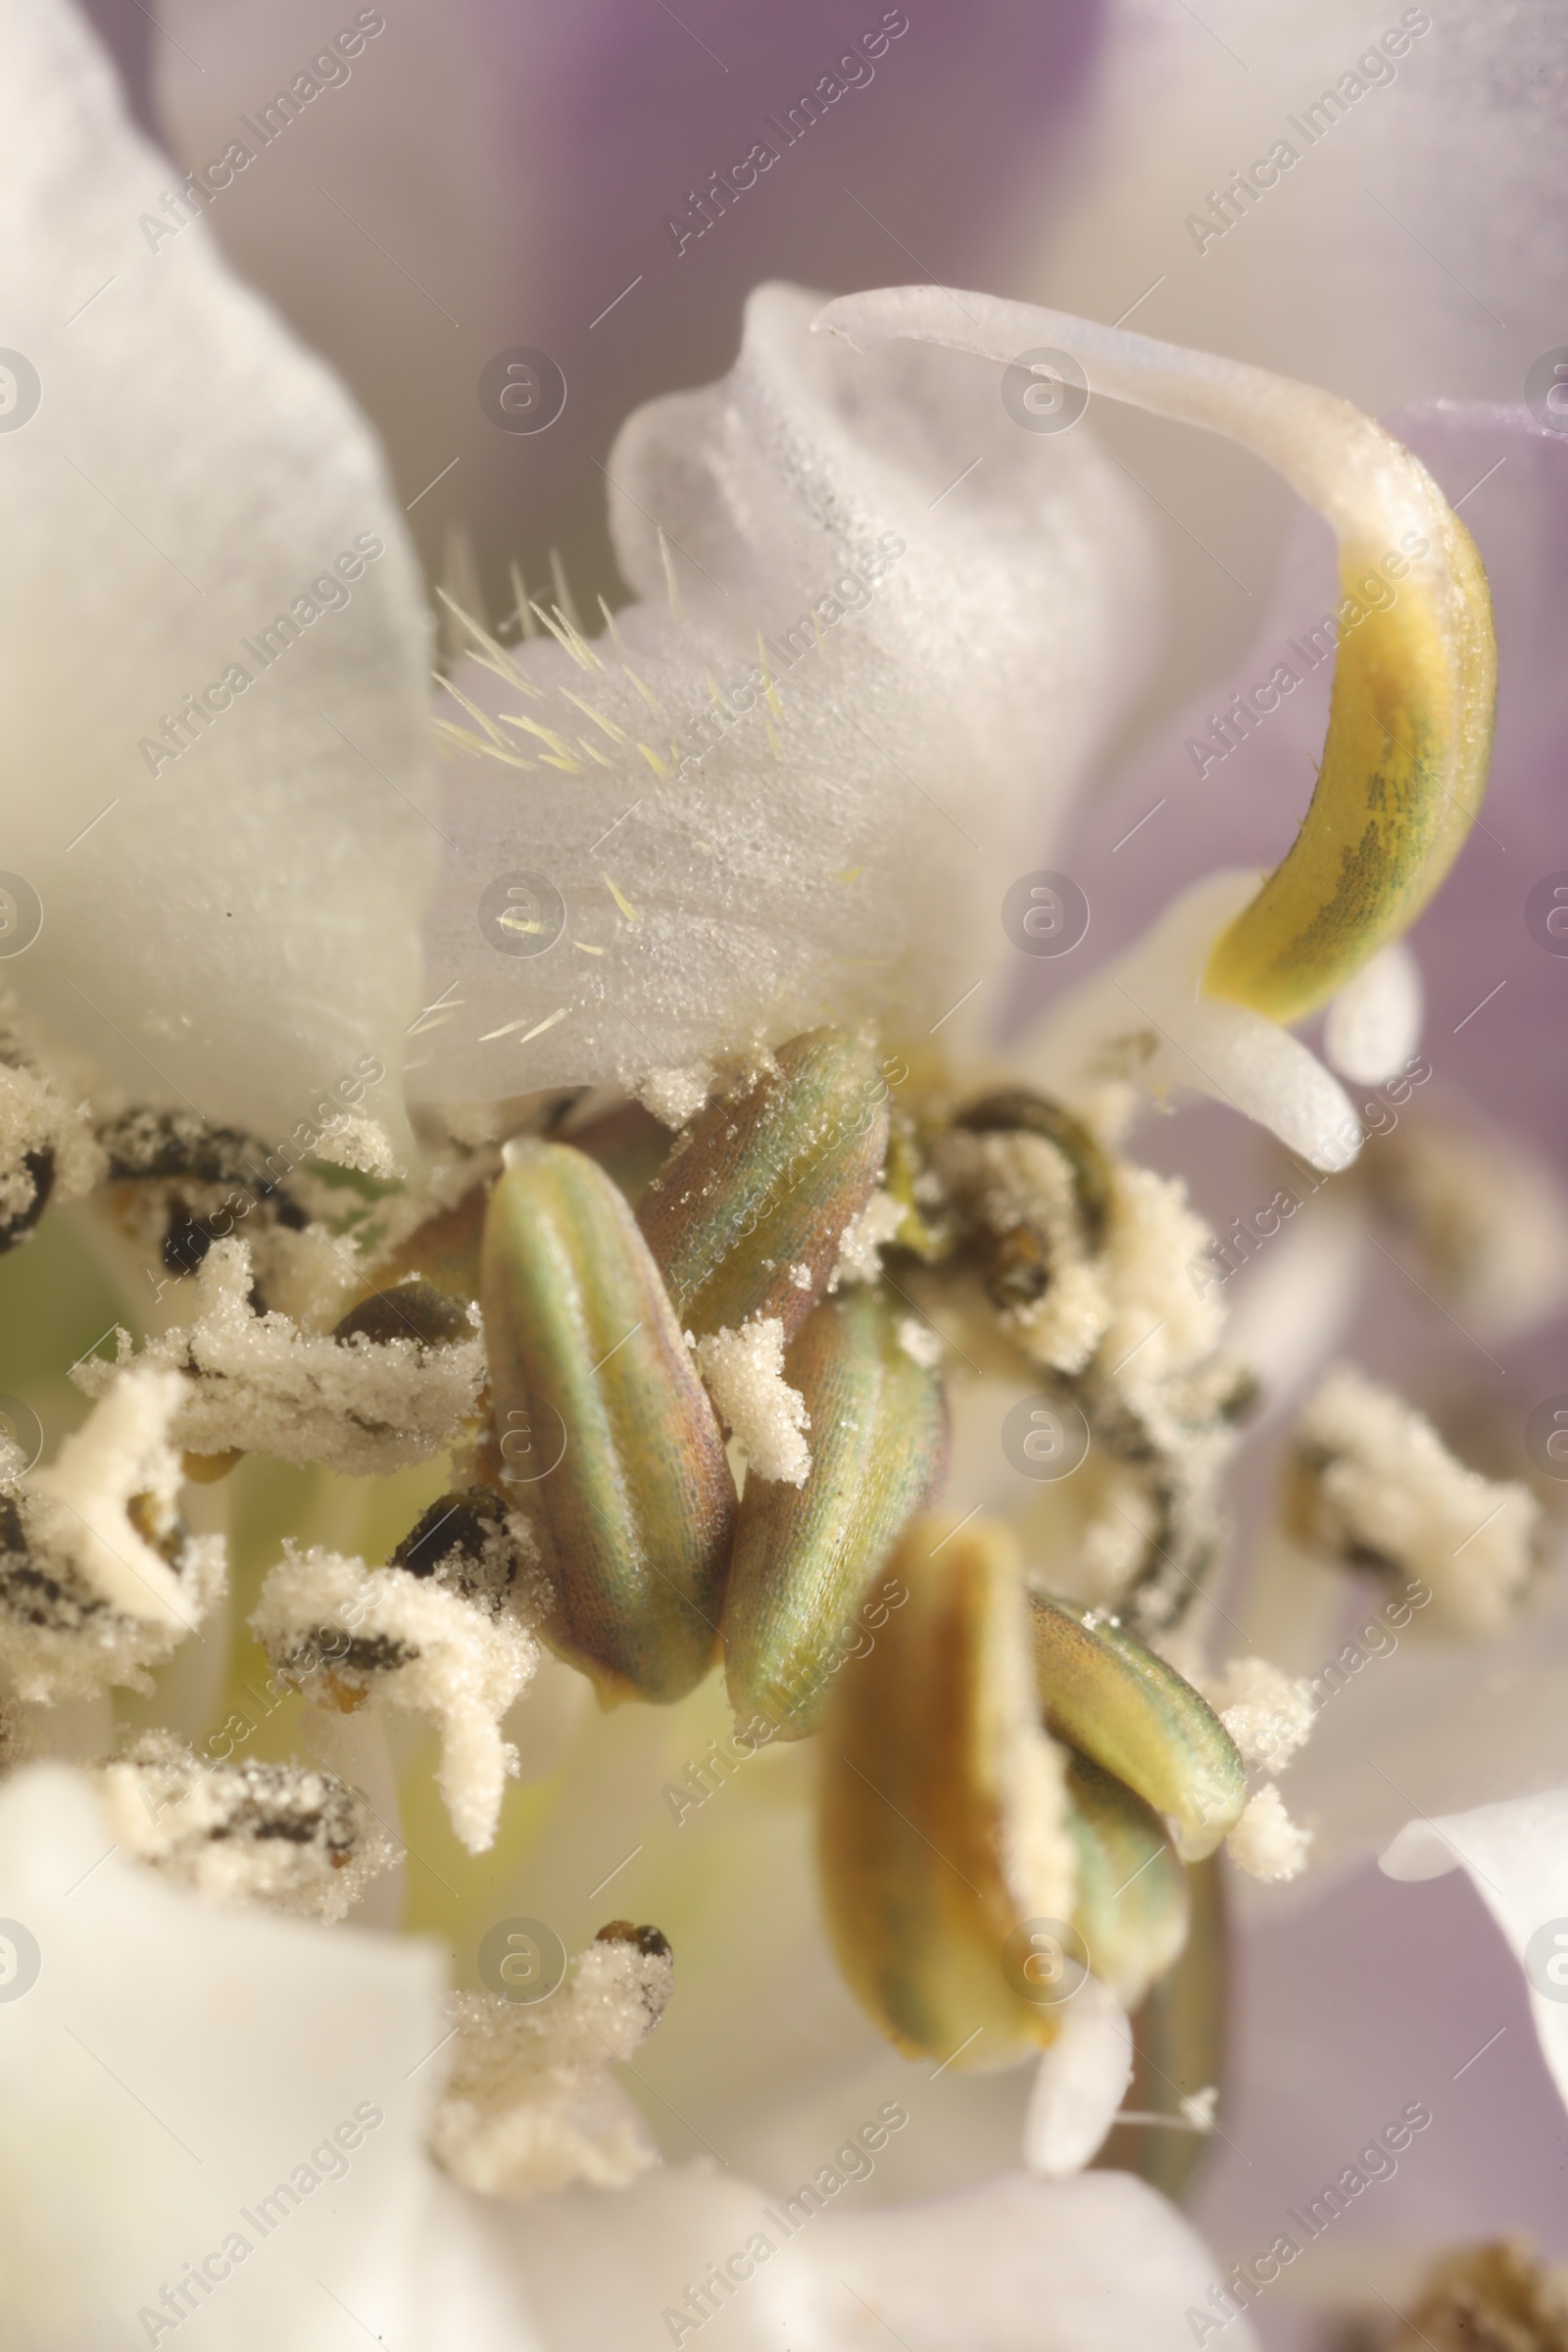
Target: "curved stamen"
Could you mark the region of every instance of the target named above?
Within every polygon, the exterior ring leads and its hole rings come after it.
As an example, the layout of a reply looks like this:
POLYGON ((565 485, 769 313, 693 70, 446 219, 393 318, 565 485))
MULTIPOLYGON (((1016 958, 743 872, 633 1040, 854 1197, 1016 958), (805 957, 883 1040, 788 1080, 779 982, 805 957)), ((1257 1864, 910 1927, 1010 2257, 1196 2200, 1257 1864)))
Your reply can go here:
POLYGON ((1331 523, 1340 545, 1342 633, 1319 780, 1295 844, 1255 896, 1215 939, 1203 973, 1202 990, 1288 1023, 1316 1010, 1417 916, 1451 867, 1481 801, 1490 758, 1495 684, 1495 652, 1487 580, 1473 542, 1420 462, 1374 421, 1338 395, 1246 365, 1017 302, 923 285, 853 295, 828 303, 812 323, 866 350, 896 338, 931 342, 1006 363, 1027 349, 1057 346, 1079 363, 1091 391, 1232 437, 1265 459, 1331 523), (1374 565, 1398 579, 1391 601, 1366 609, 1356 588, 1374 565))

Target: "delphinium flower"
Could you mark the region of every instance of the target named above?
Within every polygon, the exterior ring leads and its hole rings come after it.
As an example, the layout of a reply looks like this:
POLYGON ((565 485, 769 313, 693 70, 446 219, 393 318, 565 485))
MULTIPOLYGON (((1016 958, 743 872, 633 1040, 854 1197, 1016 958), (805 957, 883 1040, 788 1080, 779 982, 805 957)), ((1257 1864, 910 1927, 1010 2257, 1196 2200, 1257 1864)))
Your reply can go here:
MULTIPOLYGON (((1403 939, 1478 818, 1492 731, 1488 584, 1466 531, 1420 462, 1348 404, 1287 379, 1066 317, 927 286, 837 303, 764 286, 728 377, 634 414, 606 468, 624 608, 518 594, 514 633, 451 593, 430 790, 421 606, 365 428, 193 236, 104 312, 96 374, 73 369, 53 312, 29 319, 45 390, 31 576, 15 612, 17 739, 52 777, 7 889, 25 939, 5 1051, 6 1238, 47 1269, 86 1232, 139 1298, 72 1366, 90 1415, 40 1462, 19 1408, 1 1506, 8 1786, 0 1794, 8 2304, 23 2343, 159 2340, 188 2325, 214 2342, 679 2343, 720 2326, 738 2342, 1148 2345, 1251 2335, 1240 2287, 1152 2187, 1091 2163, 1106 2139, 1167 2186, 1224 2118, 1219 1850, 1263 1883, 1294 1882, 1336 1807, 1288 1810, 1275 1782, 1314 1725, 1290 1601, 1369 1566, 1459 1641, 1506 1630, 1546 1562, 1542 1499, 1332 1351, 1342 1318, 1292 1301, 1337 1274, 1366 1117, 1345 1087, 1406 1088, 1419 1056, 1420 985, 1403 939), (1320 778, 1298 842, 1269 879, 1226 855, 1167 872, 1157 913, 1004 1050, 994 1040, 1008 981, 1073 910, 1047 854, 1152 648, 1156 607, 1139 505, 1089 434, 1020 434, 988 364, 1064 346, 1099 396, 1227 433, 1279 467, 1338 536, 1345 593, 1397 550, 1396 588, 1345 613, 1320 778), (1286 1277, 1227 1326, 1226 1242, 1141 1153, 1140 1103, 1214 1095, 1330 1196, 1279 1251, 1286 1277), (50 599, 100 628, 109 572, 80 585, 59 518, 112 497, 73 454, 91 443, 123 494, 156 486, 165 544, 129 556, 147 642, 117 637, 57 751, 50 599), (1248 1417, 1281 1399, 1295 1411, 1284 1503, 1259 1587, 1215 1596, 1230 1489, 1248 1417), (148 348, 213 384, 207 456, 167 450, 157 367, 115 380, 109 358, 148 348), (164 565, 212 612, 171 624, 164 565), (136 805, 87 807, 130 756, 136 805), (1321 1058, 1293 1027, 1326 1012, 1321 1058)), ((157 175, 66 18, 15 34, 30 74, 11 147, 43 302, 122 241, 157 175)), ((1390 1211, 1486 1305, 1550 1291, 1559 1234, 1551 1191, 1497 1145, 1416 1147, 1390 1211)), ((1456 1849, 1527 1944, 1558 1816, 1548 1798, 1405 1834, 1389 1866, 1414 1875, 1456 1849)), ((1511 2251, 1446 2271, 1415 2318, 1551 2312, 1554 2284, 1511 2251)))

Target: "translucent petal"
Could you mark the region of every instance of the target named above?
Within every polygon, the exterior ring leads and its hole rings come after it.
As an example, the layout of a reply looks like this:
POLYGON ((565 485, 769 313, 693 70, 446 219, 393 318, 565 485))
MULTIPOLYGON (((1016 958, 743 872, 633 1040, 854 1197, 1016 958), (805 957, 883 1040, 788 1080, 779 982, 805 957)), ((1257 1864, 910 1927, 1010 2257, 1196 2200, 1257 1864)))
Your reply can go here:
POLYGON ((1231 871, 1214 875, 1185 892, 1133 949, 1086 980, 1020 1040, 1015 1053, 1035 1081, 1068 1101, 1081 1101, 1111 1079, 1134 1079, 1156 1097, 1182 1087, 1211 1096, 1266 1127, 1319 1167, 1340 1168, 1352 1159, 1361 1140, 1361 1126, 1343 1089, 1302 1043, 1263 1014, 1202 995, 1200 984, 1211 944, 1255 889, 1255 873, 1231 871))
MULTIPOLYGON (((283 1139, 367 1056, 395 1069, 416 988, 414 937, 435 833, 415 805, 426 789, 424 622, 408 549, 369 436, 323 367, 297 349, 263 305, 222 273, 201 221, 173 232, 159 204, 172 171, 121 118, 110 70, 61 0, 6 0, 0 127, 8 160, 0 224, 15 266, 6 335, 37 373, 38 410, 0 440, 0 515, 9 554, 0 594, 0 707, 6 725, 5 858, 42 900, 42 932, 7 968, 33 1008, 102 1057, 124 1087, 283 1139)), ((391 1087, 365 1100, 382 1120, 397 1119, 391 1087)))
POLYGON ((1031 2170, 1049 2179, 1064 2179, 1080 2171, 1095 2155, 1109 2130, 1133 2075, 1132 2036, 1128 2020, 1112 1994, 1096 1977, 1088 1976, 1067 2007, 1059 2038, 1040 2058, 1025 2125, 1024 2157, 1031 2170))
POLYGON ((417 2070, 443 2034, 435 1947, 211 1906, 116 1853, 105 1815, 82 1778, 51 1765, 13 1778, 0 1796, 0 1902, 10 1953, 21 1928, 38 1948, 39 1974, 19 1996, 9 1969, 0 2015, 0 2271, 8 2322, 43 2352, 164 2334, 143 2319, 192 2263, 206 2264, 206 2286, 185 2289, 211 2343, 226 2352, 331 2352, 344 2341, 344 2305, 371 2331, 398 2342, 415 2288, 412 2260, 427 2180, 419 2154, 431 2069, 417 2070))
MULTIPOLYGON (((404 500, 452 467, 410 517, 438 576, 449 525, 461 517, 497 605, 507 610, 509 558, 537 585, 557 545, 578 589, 585 564, 609 575, 599 464, 630 410, 669 386, 709 381, 730 365, 745 293, 772 274, 839 285, 875 281, 893 255, 884 220, 943 275, 986 280, 1066 173, 1099 42, 1102 0, 1062 0, 1021 16, 1010 0, 976 0, 956 19, 936 19, 825 77, 854 36, 834 0, 750 13, 730 40, 665 12, 593 0, 563 10, 518 7, 515 0, 404 0, 375 12, 387 26, 355 48, 355 7, 329 20, 312 0, 161 0, 153 63, 160 113, 182 164, 203 171, 249 112, 270 143, 212 203, 212 225, 228 255, 345 377, 387 441, 404 500), (546 341, 570 382, 564 413, 537 439, 502 432, 475 397, 475 377, 488 354, 546 341), (715 164, 729 175, 705 217, 687 191, 715 164), (763 139, 764 176, 741 161, 763 139), (784 116, 816 86, 793 132, 784 116)), ((143 31, 140 0, 113 1, 143 31)))
MULTIPOLYGON (((704 2304, 686 2304, 688 2287, 706 2287, 710 2322, 722 2314, 723 2340, 744 2352, 772 2352, 780 2343, 808 2342, 821 2352, 852 2352, 885 2332, 915 2352, 1180 2352, 1194 2341, 1188 2308, 1206 2314, 1218 2264, 1169 2204, 1130 2175, 1093 2172, 1054 2183, 1006 2173, 960 2194, 907 2205, 852 2208, 853 2183, 780 2218, 782 2200, 710 2165, 654 2174, 613 2200, 577 2190, 519 2209, 450 2198, 441 2215, 440 2352, 646 2352, 698 2339, 704 2304)), ((1227 2327, 1226 2343, 1254 2352, 1256 2338, 1244 2317, 1227 2327)))
POLYGON ((488 1100, 546 1085, 631 1076, 868 1010, 917 1040, 935 1028, 946 1045, 1001 1010, 998 958, 1017 959, 999 919, 1006 888, 1044 860, 1052 831, 1141 666, 1150 614, 1147 542, 1119 477, 1084 432, 1044 437, 1018 430, 990 386, 929 352, 895 351, 866 360, 808 332, 813 298, 776 285, 751 298, 741 360, 721 384, 651 404, 626 425, 609 464, 617 559, 641 600, 618 618, 618 638, 534 642, 492 669, 463 664, 451 718, 471 739, 513 759, 466 757, 451 771, 443 825, 455 844, 427 931, 429 1026, 414 1089, 439 1100, 488 1100), (515 906, 535 931, 497 931, 512 875, 515 906))
POLYGON ((1324 1053, 1332 1066, 1350 1081, 1373 1086, 1392 1077, 1419 1046, 1423 999, 1419 964, 1403 942, 1395 942, 1380 952, 1330 1004, 1324 1029, 1324 1053))
POLYGON ((1408 1822, 1381 1857, 1382 1871, 1396 1880, 1421 1880, 1439 1876, 1461 1865, 1523 1966, 1531 1988, 1531 2005, 1543 2052, 1564 2101, 1568 2104, 1568 1788, 1558 1788, 1508 1802, 1485 1805, 1457 1815, 1408 1822))

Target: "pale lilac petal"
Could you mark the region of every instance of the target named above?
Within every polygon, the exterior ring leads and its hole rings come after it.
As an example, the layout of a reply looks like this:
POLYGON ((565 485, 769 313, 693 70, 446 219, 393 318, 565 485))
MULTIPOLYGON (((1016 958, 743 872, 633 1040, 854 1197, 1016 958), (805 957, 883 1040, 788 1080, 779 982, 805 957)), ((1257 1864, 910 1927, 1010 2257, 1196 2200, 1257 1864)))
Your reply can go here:
POLYGON ((1463 1813, 1408 1822, 1380 1859, 1383 1871, 1395 1880, 1425 1880, 1462 1866, 1523 1967, 1530 1988, 1532 2012, 1544 2055, 1564 2100, 1568 2104, 1568 1788, 1556 1787, 1530 1797, 1474 1808, 1463 1813))
POLYGON ((1190 2204, 1197 2225, 1230 2261, 1250 2261, 1286 2229, 1302 2250, 1254 2308, 1257 2328, 1280 2352, 1321 2352, 1348 2298, 1388 2319, 1366 2279, 1399 2302, 1434 2252, 1521 2230, 1554 2260, 1568 2254, 1561 2182, 1568 2156, 1568 2121, 1534 2035, 1523 1974, 1463 1874, 1422 1885, 1394 1885, 1370 1861, 1327 1886, 1309 1873, 1267 1919, 1246 1924, 1233 1944, 1229 2082, 1204 2171, 1190 2204), (1340 2214, 1313 2235, 1307 2206, 1381 2139, 1340 2214), (1401 2122, 1407 2108, 1424 2105, 1433 2122, 1418 2131, 1401 2122))
MULTIPOLYGON (((568 10, 514 0, 402 0, 339 83, 313 100, 212 209, 212 227, 239 267, 339 368, 389 443, 402 500, 420 499, 411 520, 438 577, 449 527, 470 531, 496 611, 510 608, 509 556, 538 587, 559 545, 577 590, 614 590, 600 469, 615 431, 635 407, 660 393, 718 376, 731 361, 746 294, 771 276, 845 288, 900 273, 912 247, 926 268, 973 281, 1003 270, 1063 182, 1100 44, 1101 0, 1047 0, 1023 14, 1002 0, 924 16, 878 50, 878 8, 852 22, 832 0, 750 13, 592 0, 568 10), (537 439, 501 432, 478 405, 478 377, 493 353, 543 347, 567 377, 565 413, 537 439), (779 160, 677 251, 694 193, 766 140, 779 160), (792 141, 787 114, 827 75, 842 89, 792 141), (833 69, 859 47, 853 88, 833 69)), ((155 63, 161 115, 182 167, 198 167, 310 63, 339 24, 303 0, 257 10, 243 0, 164 0, 155 63)))

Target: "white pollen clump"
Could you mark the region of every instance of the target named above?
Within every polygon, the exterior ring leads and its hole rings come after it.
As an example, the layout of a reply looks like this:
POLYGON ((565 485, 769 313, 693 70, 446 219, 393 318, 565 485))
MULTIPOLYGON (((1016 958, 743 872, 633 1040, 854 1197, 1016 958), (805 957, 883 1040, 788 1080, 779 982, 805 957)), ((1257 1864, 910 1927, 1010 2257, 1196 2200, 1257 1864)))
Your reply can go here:
POLYGON ((1200 1678, 1197 1685, 1227 1730, 1246 1763, 1273 1776, 1281 1772, 1307 1740, 1315 1717, 1309 1682, 1293 1677, 1263 1658, 1248 1657, 1229 1660, 1221 1676, 1200 1678))
POLYGON ((317 1701, 350 1711, 368 1699, 428 1715, 440 1730, 441 1757, 437 1779, 455 1833, 472 1853, 493 1843, 506 1778, 517 1768, 515 1750, 501 1737, 502 1718, 532 1678, 540 1653, 532 1629, 514 1604, 495 1611, 460 1595, 438 1580, 391 1567, 369 1570, 361 1560, 315 1548, 301 1553, 285 1542, 285 1559, 270 1572, 251 1622, 275 1670, 317 1701))
POLYGON ((175 1374, 139 1370, 115 1380, 84 1425, 64 1443, 57 1460, 24 1486, 14 1481, 0 1505, 0 1664, 19 1696, 32 1702, 93 1695, 117 1684, 150 1691, 146 1668, 163 1663, 205 1617, 224 1589, 226 1566, 221 1537, 190 1538, 177 1519, 180 1459, 167 1440, 183 1387, 175 1374))
POLYGON ((788 1277, 793 1288, 805 1291, 812 1290, 814 1278, 809 1264, 800 1261, 791 1264, 788 1269, 788 1277))
POLYGON ((213 1901, 257 1903, 328 1923, 340 1921, 373 1877, 393 1864, 398 1850, 361 1794, 331 1774, 311 1765, 213 1762, 166 1732, 151 1732, 136 1740, 123 1757, 98 1770, 111 1831, 122 1850, 213 1901))
POLYGON ((451 1995, 447 2014, 458 2029, 448 2082, 435 2114, 431 2136, 434 2155, 459 2181, 481 2194, 519 2200, 584 2181, 599 2187, 623 2187, 660 2161, 649 2128, 611 2071, 614 2062, 629 2059, 658 2023, 672 1988, 673 1969, 667 1950, 648 1951, 619 1937, 597 1941, 572 1961, 566 1979, 553 1994, 527 2004, 485 1992, 451 1995))
POLYGON ((845 1283, 875 1282, 881 1274, 881 1249, 895 1239, 905 1219, 905 1206, 885 1190, 876 1190, 842 1235, 838 1257, 827 1287, 831 1293, 845 1283))
POLYGON ((1276 1787, 1269 1782, 1250 1797, 1226 1840, 1227 1849, 1238 1867, 1259 1880, 1274 1883, 1294 1879, 1302 1871, 1314 1834, 1292 1821, 1276 1787))
POLYGON ((636 1099, 663 1125, 674 1130, 683 1127, 705 1107, 715 1083, 715 1072, 710 1064, 700 1061, 686 1067, 659 1069, 648 1072, 635 1089, 636 1099))
POLYGON ((945 1343, 940 1333, 932 1326, 913 1316, 906 1316, 897 1325, 897 1340, 902 1350, 917 1365, 925 1369, 936 1369, 945 1354, 945 1343))
POLYGON ((699 1340, 695 1349, 700 1369, 721 1417, 744 1451, 753 1476, 803 1487, 810 1468, 811 1457, 805 1434, 810 1425, 803 1396, 783 1380, 785 1343, 782 1320, 776 1317, 754 1320, 737 1330, 725 1328, 699 1340))
POLYGON ((1099 1361, 1108 1372, 1125 1363, 1137 1385, 1151 1384, 1166 1374, 1191 1369, 1213 1351, 1223 1323, 1223 1307, 1217 1299, 1200 1298, 1190 1268, 1211 1244, 1209 1228, 1189 1208, 1185 1183, 1131 1163, 1118 1162, 1106 1248, 1108 1313, 1098 1350, 1099 1361))
POLYGON ((1522 1483, 1492 1481, 1455 1460, 1428 1420, 1402 1399, 1348 1365, 1332 1370, 1297 1419, 1292 1522, 1305 1540, 1356 1564, 1388 1563, 1421 1579, 1431 1588, 1435 1622, 1459 1635, 1487 1636, 1503 1628, 1527 1582, 1542 1506, 1522 1483))
POLYGON ((1086 1484, 1082 1501, 1095 1512, 1082 1530, 1071 1593, 1092 1606, 1113 1606, 1147 1565, 1153 1545, 1159 1541, 1165 1515, 1158 1497, 1138 1472, 1121 1463, 1094 1464, 1091 1451, 1093 1484, 1086 1484))
POLYGON ((251 1260, 245 1242, 217 1242, 192 1280, 196 1313, 192 1322, 158 1335, 135 1357, 127 1333, 119 1332, 117 1366, 89 1357, 72 1375, 89 1395, 101 1395, 119 1369, 133 1362, 167 1366, 187 1375, 172 1434, 179 1446, 215 1455, 235 1447, 360 1476, 383 1473, 435 1456, 476 1416, 486 1365, 475 1314, 474 1337, 447 1345, 426 1345, 410 1338, 373 1343, 362 1335, 347 1341, 302 1330, 281 1311, 257 1314, 250 1303, 251 1260))
POLYGON ((1003 1322, 1023 1351, 1035 1361, 1064 1373, 1078 1373, 1088 1363, 1103 1334, 1112 1307, 1104 1261, 1088 1253, 1074 1174, 1066 1154, 1047 1138, 1024 1131, 973 1133, 956 1129, 943 1141, 940 1157, 945 1182, 992 1233, 1003 1237, 1022 1229, 1041 1237, 1048 1279, 1040 1298, 1003 1309, 1003 1322))
POLYGON ((86 1195, 101 1179, 105 1157, 92 1133, 86 1103, 74 1103, 58 1091, 17 1039, 8 1032, 0 1035, 0 1233, 29 1227, 41 1210, 39 1164, 50 1169, 43 1198, 55 1203, 86 1195))
POLYGON ((396 1160, 390 1137, 378 1122, 364 1115, 346 1114, 328 1125, 312 1148, 314 1157, 384 1181, 400 1179, 405 1172, 396 1160))

